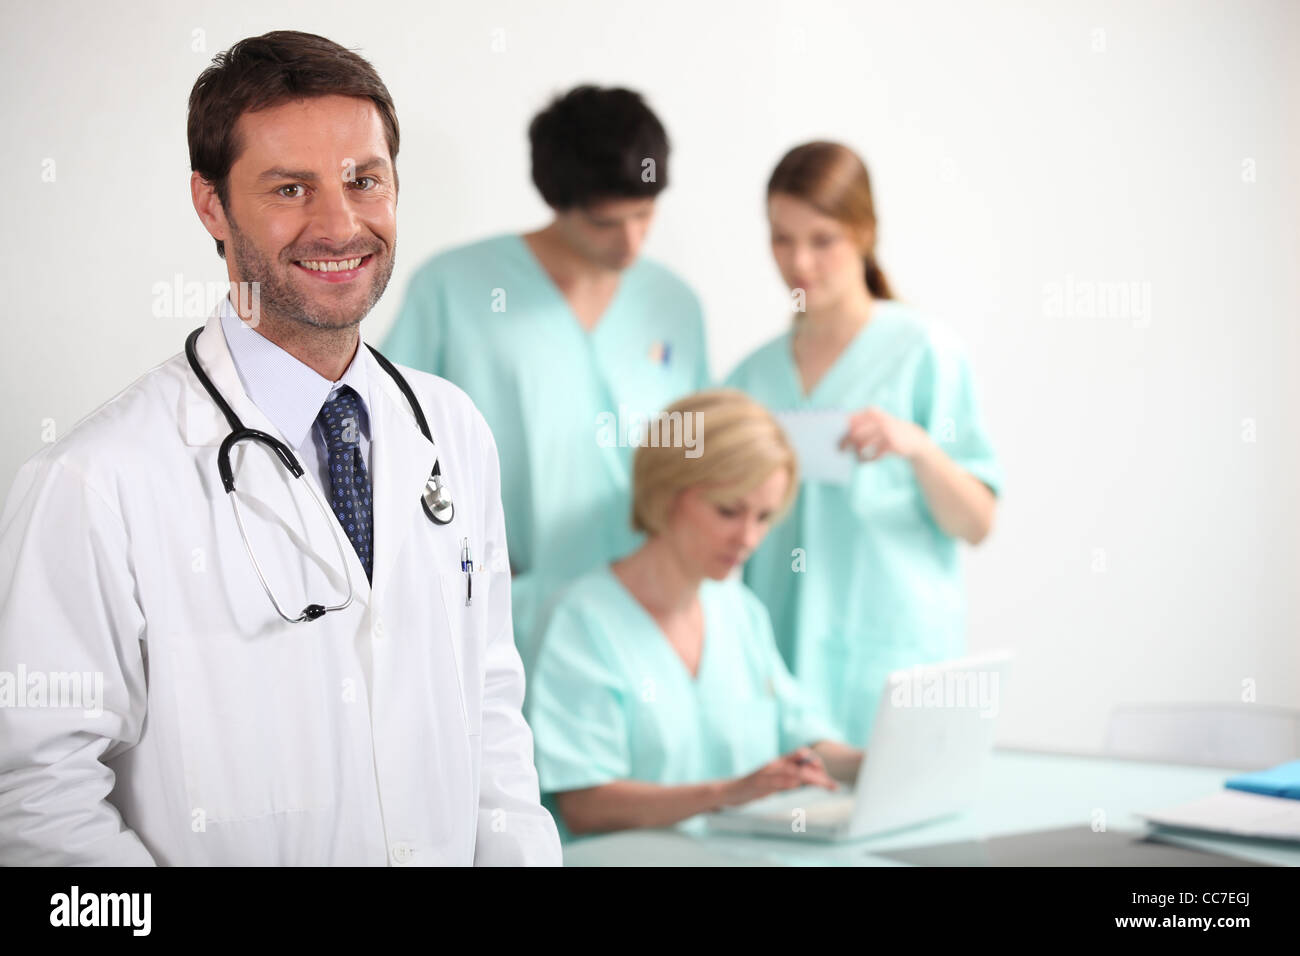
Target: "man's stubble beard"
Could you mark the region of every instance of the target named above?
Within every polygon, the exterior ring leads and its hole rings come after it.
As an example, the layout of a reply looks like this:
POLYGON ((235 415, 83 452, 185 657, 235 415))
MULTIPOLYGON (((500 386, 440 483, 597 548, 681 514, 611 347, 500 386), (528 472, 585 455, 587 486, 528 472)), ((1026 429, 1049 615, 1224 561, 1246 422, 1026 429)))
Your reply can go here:
MULTIPOLYGON (((289 281, 282 279, 273 262, 236 227, 233 221, 227 217, 230 233, 229 243, 239 274, 239 282, 257 283, 260 321, 271 320, 272 325, 284 323, 287 332, 293 327, 333 331, 340 331, 352 328, 359 324, 378 302, 389 283, 395 262, 396 242, 388 247, 388 255, 382 259, 375 253, 368 267, 376 271, 371 279, 369 294, 363 308, 355 316, 344 316, 341 320, 333 316, 323 316, 311 306, 306 296, 289 281)), ((288 269, 298 268, 290 262, 288 269)))

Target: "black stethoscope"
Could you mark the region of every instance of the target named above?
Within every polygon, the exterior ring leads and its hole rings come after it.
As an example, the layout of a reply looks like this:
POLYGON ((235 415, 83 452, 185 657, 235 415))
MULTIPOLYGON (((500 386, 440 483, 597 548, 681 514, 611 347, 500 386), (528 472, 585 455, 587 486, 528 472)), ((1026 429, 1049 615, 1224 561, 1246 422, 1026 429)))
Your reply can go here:
MULTIPOLYGON (((281 441, 261 430, 246 428, 203 370, 197 356, 196 342, 204 327, 199 327, 188 336, 184 347, 187 361, 201 384, 224 415, 232 430, 221 443, 218 454, 218 468, 222 482, 233 508, 240 534, 255 570, 269 599, 281 617, 290 624, 314 620, 331 611, 341 610, 349 606, 353 598, 353 583, 340 526, 323 499, 309 481, 304 484, 329 522, 340 553, 348 586, 348 597, 337 605, 308 604, 296 618, 286 614, 272 592, 247 537, 236 497, 233 472, 230 461, 230 451, 238 442, 250 440, 264 444, 273 451, 295 479, 301 478, 305 472, 291 449, 281 441)), ((421 497, 424 512, 436 525, 447 525, 453 520, 455 509, 441 475, 439 462, 436 458, 421 497)), ((412 389, 396 367, 372 346, 367 345, 377 362, 393 379, 409 403, 422 434, 433 444, 433 439, 421 407, 412 389)))

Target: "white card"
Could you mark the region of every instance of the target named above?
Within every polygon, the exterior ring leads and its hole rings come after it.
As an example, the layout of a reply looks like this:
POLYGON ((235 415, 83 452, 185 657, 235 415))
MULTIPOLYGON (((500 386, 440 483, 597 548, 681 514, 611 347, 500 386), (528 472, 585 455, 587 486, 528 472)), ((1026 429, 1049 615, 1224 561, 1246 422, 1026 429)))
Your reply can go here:
POLYGON ((778 412, 774 415, 785 431, 798 456, 801 479, 847 485, 851 478, 856 459, 852 448, 840 450, 838 444, 848 431, 851 412, 834 409, 803 409, 778 412))

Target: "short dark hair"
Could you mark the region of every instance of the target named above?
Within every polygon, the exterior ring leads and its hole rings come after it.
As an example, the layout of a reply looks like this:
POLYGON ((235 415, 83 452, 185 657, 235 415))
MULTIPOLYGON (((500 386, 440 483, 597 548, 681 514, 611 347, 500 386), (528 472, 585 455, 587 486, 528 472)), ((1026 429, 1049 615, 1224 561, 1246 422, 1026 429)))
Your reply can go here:
POLYGON ((663 126, 638 93, 627 89, 581 85, 556 98, 532 120, 529 129, 532 159, 532 179, 547 204, 559 212, 603 200, 618 198, 653 198, 668 185, 669 140, 663 126))
MULTIPOLYGON (((195 82, 189 97, 187 129, 191 168, 214 186, 222 206, 228 211, 230 169, 243 147, 235 138, 235 125, 241 115, 287 102, 327 95, 367 97, 376 105, 382 121, 395 177, 400 134, 394 103, 386 87, 370 63, 361 56, 321 36, 295 31, 275 31, 240 41, 226 51, 217 54, 195 82)), ((216 240, 217 253, 224 258, 224 242, 216 240)))

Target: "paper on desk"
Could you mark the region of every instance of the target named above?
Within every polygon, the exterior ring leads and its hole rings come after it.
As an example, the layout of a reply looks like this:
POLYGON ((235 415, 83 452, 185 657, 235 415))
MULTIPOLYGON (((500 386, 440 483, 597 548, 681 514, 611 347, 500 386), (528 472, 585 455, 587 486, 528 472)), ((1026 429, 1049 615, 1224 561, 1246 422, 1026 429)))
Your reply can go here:
POLYGON ((1205 798, 1165 810, 1136 814, 1152 823, 1211 832, 1300 842, 1300 801, 1226 789, 1205 798))
POLYGON ((848 431, 850 412, 834 409, 801 409, 778 412, 775 416, 793 445, 799 460, 800 476, 802 480, 817 481, 845 485, 850 481, 856 459, 852 449, 840 450, 837 445, 848 431))

